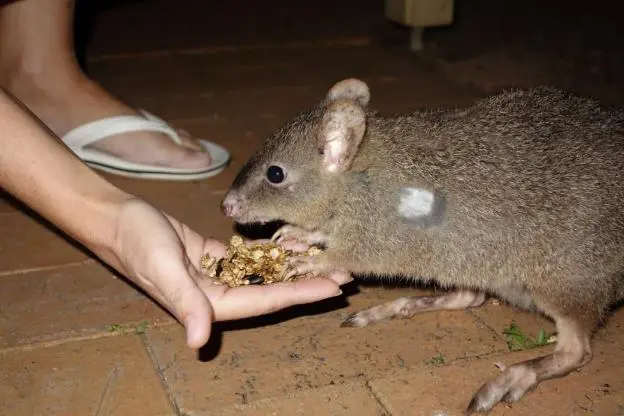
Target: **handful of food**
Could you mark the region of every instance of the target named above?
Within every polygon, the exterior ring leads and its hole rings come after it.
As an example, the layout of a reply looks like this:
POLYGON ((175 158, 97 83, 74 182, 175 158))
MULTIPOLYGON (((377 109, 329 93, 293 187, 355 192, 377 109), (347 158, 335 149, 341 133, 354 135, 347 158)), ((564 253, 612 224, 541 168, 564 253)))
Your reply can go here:
POLYGON ((306 251, 301 253, 286 249, 273 242, 260 243, 248 246, 239 235, 234 235, 230 240, 226 248, 226 256, 220 259, 215 258, 208 255, 203 256, 201 260, 201 271, 208 277, 215 280, 215 284, 224 284, 230 287, 235 287, 245 285, 265 285, 303 277, 305 276, 295 276, 286 280, 287 262, 291 257, 316 255, 322 251, 316 247, 311 247, 306 251))

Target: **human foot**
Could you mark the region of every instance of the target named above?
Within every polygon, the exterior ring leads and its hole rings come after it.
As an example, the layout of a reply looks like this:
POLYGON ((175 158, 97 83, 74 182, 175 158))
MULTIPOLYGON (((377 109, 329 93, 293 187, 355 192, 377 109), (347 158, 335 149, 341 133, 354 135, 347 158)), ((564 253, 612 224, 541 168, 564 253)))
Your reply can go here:
MULTIPOLYGON (((71 82, 43 83, 22 76, 7 83, 6 87, 19 99, 57 135, 61 137, 73 129, 87 123, 106 118, 124 115, 140 115, 137 111, 115 98, 96 83, 85 77, 71 82)), ((155 132, 138 132, 119 134, 99 141, 89 147, 112 154, 129 162, 175 168, 201 169, 210 165, 211 158, 187 132, 177 129, 182 145, 177 144, 164 134, 155 132)))

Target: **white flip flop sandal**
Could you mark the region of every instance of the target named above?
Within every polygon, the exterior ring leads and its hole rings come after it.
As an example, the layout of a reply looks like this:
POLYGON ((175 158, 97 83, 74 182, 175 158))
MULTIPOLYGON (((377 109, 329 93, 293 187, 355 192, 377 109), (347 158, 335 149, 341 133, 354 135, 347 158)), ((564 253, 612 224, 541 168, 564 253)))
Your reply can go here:
POLYGON ((129 162, 113 155, 87 146, 114 135, 142 131, 150 131, 163 133, 169 137, 177 144, 182 144, 178 133, 163 120, 144 110, 139 110, 142 116, 118 116, 95 121, 77 127, 66 134, 61 139, 79 158, 92 168, 118 175, 133 178, 183 181, 205 179, 216 175, 225 169, 230 161, 230 153, 224 148, 214 143, 204 140, 197 140, 200 144, 211 156, 212 162, 209 167, 198 169, 173 168, 129 162))

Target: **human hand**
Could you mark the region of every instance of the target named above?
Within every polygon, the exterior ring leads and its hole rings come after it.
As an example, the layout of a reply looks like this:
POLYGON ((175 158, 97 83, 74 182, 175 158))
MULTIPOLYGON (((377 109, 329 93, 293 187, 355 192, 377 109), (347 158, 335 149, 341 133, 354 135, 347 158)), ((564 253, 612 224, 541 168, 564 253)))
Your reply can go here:
MULTIPOLYGON (((120 209, 116 223, 115 245, 102 258, 142 288, 175 316, 186 327, 187 343, 191 348, 198 348, 205 344, 209 338, 212 321, 232 320, 266 314, 297 304, 310 303, 341 294, 339 286, 353 279, 346 273, 334 273, 327 278, 318 278, 261 286, 247 286, 235 288, 215 284, 202 276, 198 267, 202 256, 206 253, 218 257, 225 256, 225 247, 217 241, 204 238, 177 220, 139 199, 130 199, 120 209)), ((296 245, 288 248, 304 250, 296 245)))

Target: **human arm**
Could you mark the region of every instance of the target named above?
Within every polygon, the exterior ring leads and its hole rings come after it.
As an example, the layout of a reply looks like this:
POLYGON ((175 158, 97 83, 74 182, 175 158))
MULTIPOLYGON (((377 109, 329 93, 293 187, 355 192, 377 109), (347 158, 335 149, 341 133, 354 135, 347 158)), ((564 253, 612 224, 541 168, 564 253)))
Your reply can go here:
POLYGON ((213 240, 203 238, 180 222, 142 200, 115 187, 85 165, 11 96, 0 90, 0 143, 4 144, 0 156, 0 186, 90 250, 101 259, 137 284, 164 306, 186 327, 189 347, 200 347, 209 338, 211 321, 234 319, 271 312, 291 305, 316 301, 339 293, 339 285, 350 279, 347 275, 336 274, 330 279, 314 279, 297 283, 273 285, 269 287, 245 287, 231 290, 200 280, 197 265, 202 254, 223 255, 224 246, 213 240))

